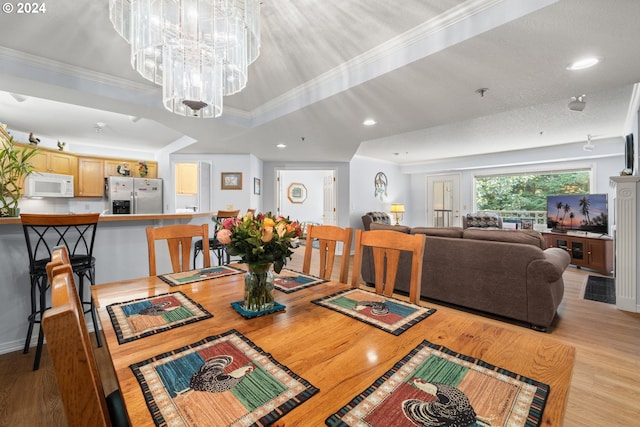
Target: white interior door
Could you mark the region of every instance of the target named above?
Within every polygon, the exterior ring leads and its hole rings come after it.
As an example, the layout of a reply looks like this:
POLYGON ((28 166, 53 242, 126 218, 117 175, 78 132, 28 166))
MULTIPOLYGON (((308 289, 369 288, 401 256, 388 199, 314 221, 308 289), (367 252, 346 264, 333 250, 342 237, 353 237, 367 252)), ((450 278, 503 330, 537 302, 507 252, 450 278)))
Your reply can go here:
POLYGON ((427 226, 432 227, 446 227, 461 226, 460 211, 460 174, 449 174, 449 175, 427 176, 427 226))
POLYGON ((335 188, 336 184, 335 175, 333 171, 328 175, 324 176, 323 181, 323 195, 324 199, 323 208, 323 224, 328 225, 337 225, 336 210, 336 199, 335 201, 336 193, 335 188))

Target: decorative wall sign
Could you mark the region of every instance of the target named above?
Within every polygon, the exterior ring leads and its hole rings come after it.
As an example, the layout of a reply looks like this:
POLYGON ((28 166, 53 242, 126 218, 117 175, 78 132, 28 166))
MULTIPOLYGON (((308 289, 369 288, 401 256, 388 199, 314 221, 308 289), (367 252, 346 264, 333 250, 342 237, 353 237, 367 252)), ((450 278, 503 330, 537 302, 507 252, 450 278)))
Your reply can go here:
POLYGON ((291 203, 302 203, 306 200, 307 196, 307 190, 303 183, 291 183, 288 188, 287 194, 288 198, 291 203))
POLYGON ((221 190, 242 190, 242 172, 221 172, 221 190))
POLYGON ((374 197, 379 198, 382 200, 387 196, 387 189, 388 183, 386 175, 382 172, 378 172, 375 176, 374 180, 375 190, 374 197))

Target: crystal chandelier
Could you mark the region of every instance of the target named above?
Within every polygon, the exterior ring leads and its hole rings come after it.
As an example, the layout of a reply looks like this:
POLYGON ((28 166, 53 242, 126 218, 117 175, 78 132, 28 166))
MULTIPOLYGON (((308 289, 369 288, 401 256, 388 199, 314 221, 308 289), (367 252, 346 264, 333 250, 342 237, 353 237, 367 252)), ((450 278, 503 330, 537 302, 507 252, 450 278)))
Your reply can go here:
POLYGON ((163 86, 163 104, 168 110, 180 115, 206 118, 219 117, 223 110, 223 96, 231 95, 245 89, 248 77, 248 66, 256 60, 260 51, 260 0, 109 0, 110 19, 115 29, 131 46, 131 65, 144 78, 163 86))

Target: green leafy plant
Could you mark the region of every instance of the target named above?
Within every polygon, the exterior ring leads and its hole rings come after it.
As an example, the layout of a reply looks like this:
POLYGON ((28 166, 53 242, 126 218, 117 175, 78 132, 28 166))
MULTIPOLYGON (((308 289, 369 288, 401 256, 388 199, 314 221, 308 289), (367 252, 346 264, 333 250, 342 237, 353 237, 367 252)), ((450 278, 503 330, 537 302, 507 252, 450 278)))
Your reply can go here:
POLYGON ((16 212, 22 188, 21 185, 25 177, 32 173, 34 169, 31 160, 38 152, 36 148, 26 146, 21 149, 15 145, 13 137, 5 138, 1 141, 2 147, 0 154, 0 216, 9 216, 11 211, 16 212))

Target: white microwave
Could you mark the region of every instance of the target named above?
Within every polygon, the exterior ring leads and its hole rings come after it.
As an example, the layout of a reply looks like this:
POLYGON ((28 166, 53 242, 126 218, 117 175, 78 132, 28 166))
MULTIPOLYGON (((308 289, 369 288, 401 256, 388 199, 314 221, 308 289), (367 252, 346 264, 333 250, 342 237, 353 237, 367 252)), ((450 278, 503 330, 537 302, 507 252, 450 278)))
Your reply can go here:
POLYGON ((34 172, 26 177, 24 193, 25 197, 33 198, 38 197, 74 197, 74 177, 70 175, 55 174, 49 173, 34 172))

